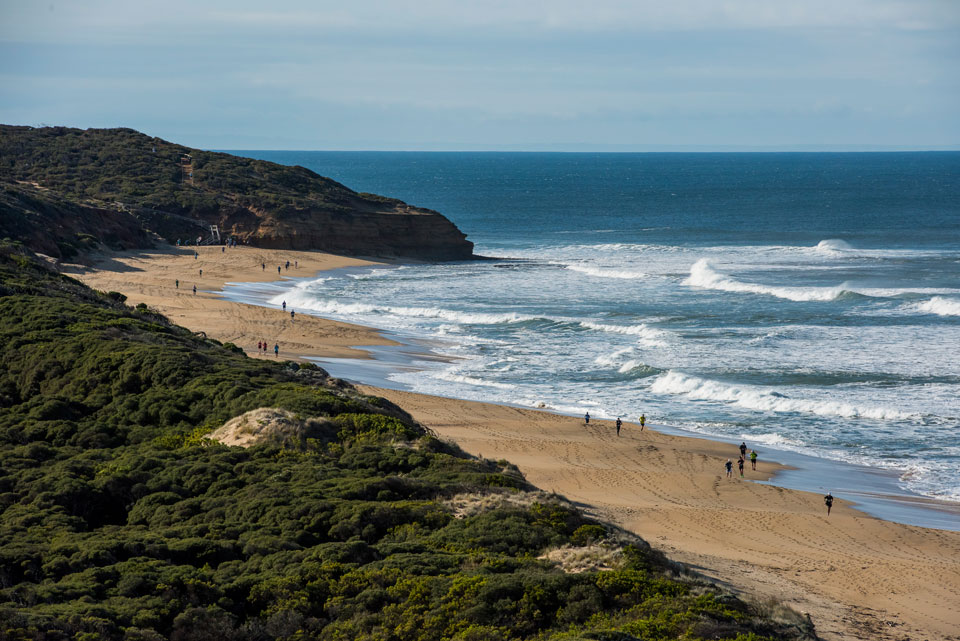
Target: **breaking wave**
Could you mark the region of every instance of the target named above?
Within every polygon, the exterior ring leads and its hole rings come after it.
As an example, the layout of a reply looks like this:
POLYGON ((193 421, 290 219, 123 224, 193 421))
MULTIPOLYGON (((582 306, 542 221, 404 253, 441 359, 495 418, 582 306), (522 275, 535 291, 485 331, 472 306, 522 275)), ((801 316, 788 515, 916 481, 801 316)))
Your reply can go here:
POLYGON ((604 268, 586 265, 574 264, 566 265, 566 269, 592 276, 600 278, 631 279, 638 279, 650 277, 648 273, 636 270, 622 269, 604 268))
POLYGON ((283 300, 287 300, 287 309, 308 310, 322 314, 343 315, 367 315, 374 314, 391 315, 409 318, 439 319, 458 324, 471 324, 488 325, 508 323, 517 323, 538 320, 539 317, 512 313, 495 314, 491 313, 455 311, 441 308, 390 306, 359 303, 344 303, 333 300, 320 300, 308 294, 300 295, 296 292, 290 292, 274 297, 269 302, 279 305, 283 300))
POLYGON ((929 300, 910 306, 916 310, 925 313, 930 313, 943 316, 960 316, 960 300, 954 300, 936 296, 929 300))
POLYGON ((667 336, 667 332, 643 324, 630 326, 614 325, 582 321, 579 326, 589 329, 638 337, 640 343, 649 346, 661 346, 666 344, 665 339, 667 336))
POLYGON ((669 371, 656 379, 651 385, 650 390, 655 393, 682 395, 694 400, 701 400, 725 402, 741 407, 759 411, 808 413, 823 416, 837 416, 849 418, 868 418, 882 420, 905 420, 912 415, 896 410, 879 407, 860 407, 847 403, 832 401, 790 398, 778 392, 758 386, 728 384, 701 378, 674 371, 669 371))
POLYGON ((835 300, 848 291, 841 286, 833 287, 778 287, 739 281, 728 277, 714 270, 707 259, 699 259, 690 269, 690 275, 682 282, 686 285, 709 289, 732 292, 744 292, 770 295, 794 301, 830 301, 835 300))

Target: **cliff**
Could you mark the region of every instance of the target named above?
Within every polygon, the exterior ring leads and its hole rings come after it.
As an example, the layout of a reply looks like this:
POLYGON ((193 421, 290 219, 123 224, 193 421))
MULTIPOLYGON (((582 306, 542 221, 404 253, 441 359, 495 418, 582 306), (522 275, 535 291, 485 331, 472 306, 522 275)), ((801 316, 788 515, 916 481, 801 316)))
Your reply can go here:
POLYGON ((128 129, 76 129, 60 127, 38 128, 0 125, 0 237, 19 239, 33 249, 61 258, 98 242, 114 248, 147 247, 155 235, 172 242, 210 235, 209 225, 217 225, 223 237, 232 236, 252 245, 274 248, 317 249, 342 254, 434 260, 460 260, 473 258, 473 245, 454 224, 436 211, 415 207, 398 200, 357 192, 307 169, 184 147, 128 129))

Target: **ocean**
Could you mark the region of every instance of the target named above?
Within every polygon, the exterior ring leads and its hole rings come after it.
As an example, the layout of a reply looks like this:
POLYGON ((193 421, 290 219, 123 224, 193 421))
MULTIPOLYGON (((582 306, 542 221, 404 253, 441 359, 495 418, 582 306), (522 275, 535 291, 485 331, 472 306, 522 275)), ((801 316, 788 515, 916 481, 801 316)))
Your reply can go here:
POLYGON ((418 392, 635 421, 641 413, 658 426, 747 444, 769 458, 788 452, 883 471, 903 493, 960 502, 960 153, 423 153, 246 151, 233 153, 307 167, 357 190, 387 195, 442 212, 476 243, 476 253, 498 260, 343 270, 285 282, 262 291, 269 305, 286 300, 288 308, 383 329, 414 348, 392 361, 388 350, 379 350, 388 365, 375 382, 418 392))

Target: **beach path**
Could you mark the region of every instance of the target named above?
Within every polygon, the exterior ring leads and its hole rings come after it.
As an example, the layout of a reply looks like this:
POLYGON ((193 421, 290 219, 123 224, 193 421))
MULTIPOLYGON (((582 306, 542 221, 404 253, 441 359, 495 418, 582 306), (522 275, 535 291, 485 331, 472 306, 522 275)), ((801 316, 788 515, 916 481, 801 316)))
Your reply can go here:
MULTIPOLYGON (((417 420, 474 455, 511 461, 539 488, 560 493, 600 518, 611 521, 637 534, 672 557, 738 591, 781 601, 811 616, 824 639, 960 639, 960 533, 902 525, 868 517, 838 499, 828 519, 820 495, 747 482, 724 477, 723 462, 738 455, 735 446, 701 439, 671 436, 626 422, 619 438, 611 421, 592 421, 587 428, 580 419, 546 412, 365 387, 363 391, 390 399, 411 413, 417 420)), ((761 460, 755 473, 747 466, 747 479, 768 479, 778 466, 761 460)))

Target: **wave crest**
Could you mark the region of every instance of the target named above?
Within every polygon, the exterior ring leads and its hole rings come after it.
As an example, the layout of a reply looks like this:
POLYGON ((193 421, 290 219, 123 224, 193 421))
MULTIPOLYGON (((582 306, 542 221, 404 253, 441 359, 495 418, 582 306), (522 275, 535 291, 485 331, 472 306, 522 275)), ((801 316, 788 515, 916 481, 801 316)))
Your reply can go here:
POLYGON ((640 279, 649 277, 648 273, 636 270, 623 269, 603 268, 589 265, 569 264, 565 269, 600 278, 629 279, 640 279))
POLYGON ((915 304, 913 308, 921 312, 934 314, 944 316, 960 316, 960 300, 955 300, 937 296, 925 302, 915 304))
POLYGON ((791 398, 771 389, 748 385, 732 385, 688 375, 671 370, 654 380, 649 389, 655 393, 683 395, 691 399, 724 402, 751 410, 778 412, 796 412, 813 414, 823 416, 837 416, 851 418, 868 418, 882 420, 902 420, 911 418, 911 415, 897 410, 879 407, 860 407, 842 402, 791 398))

